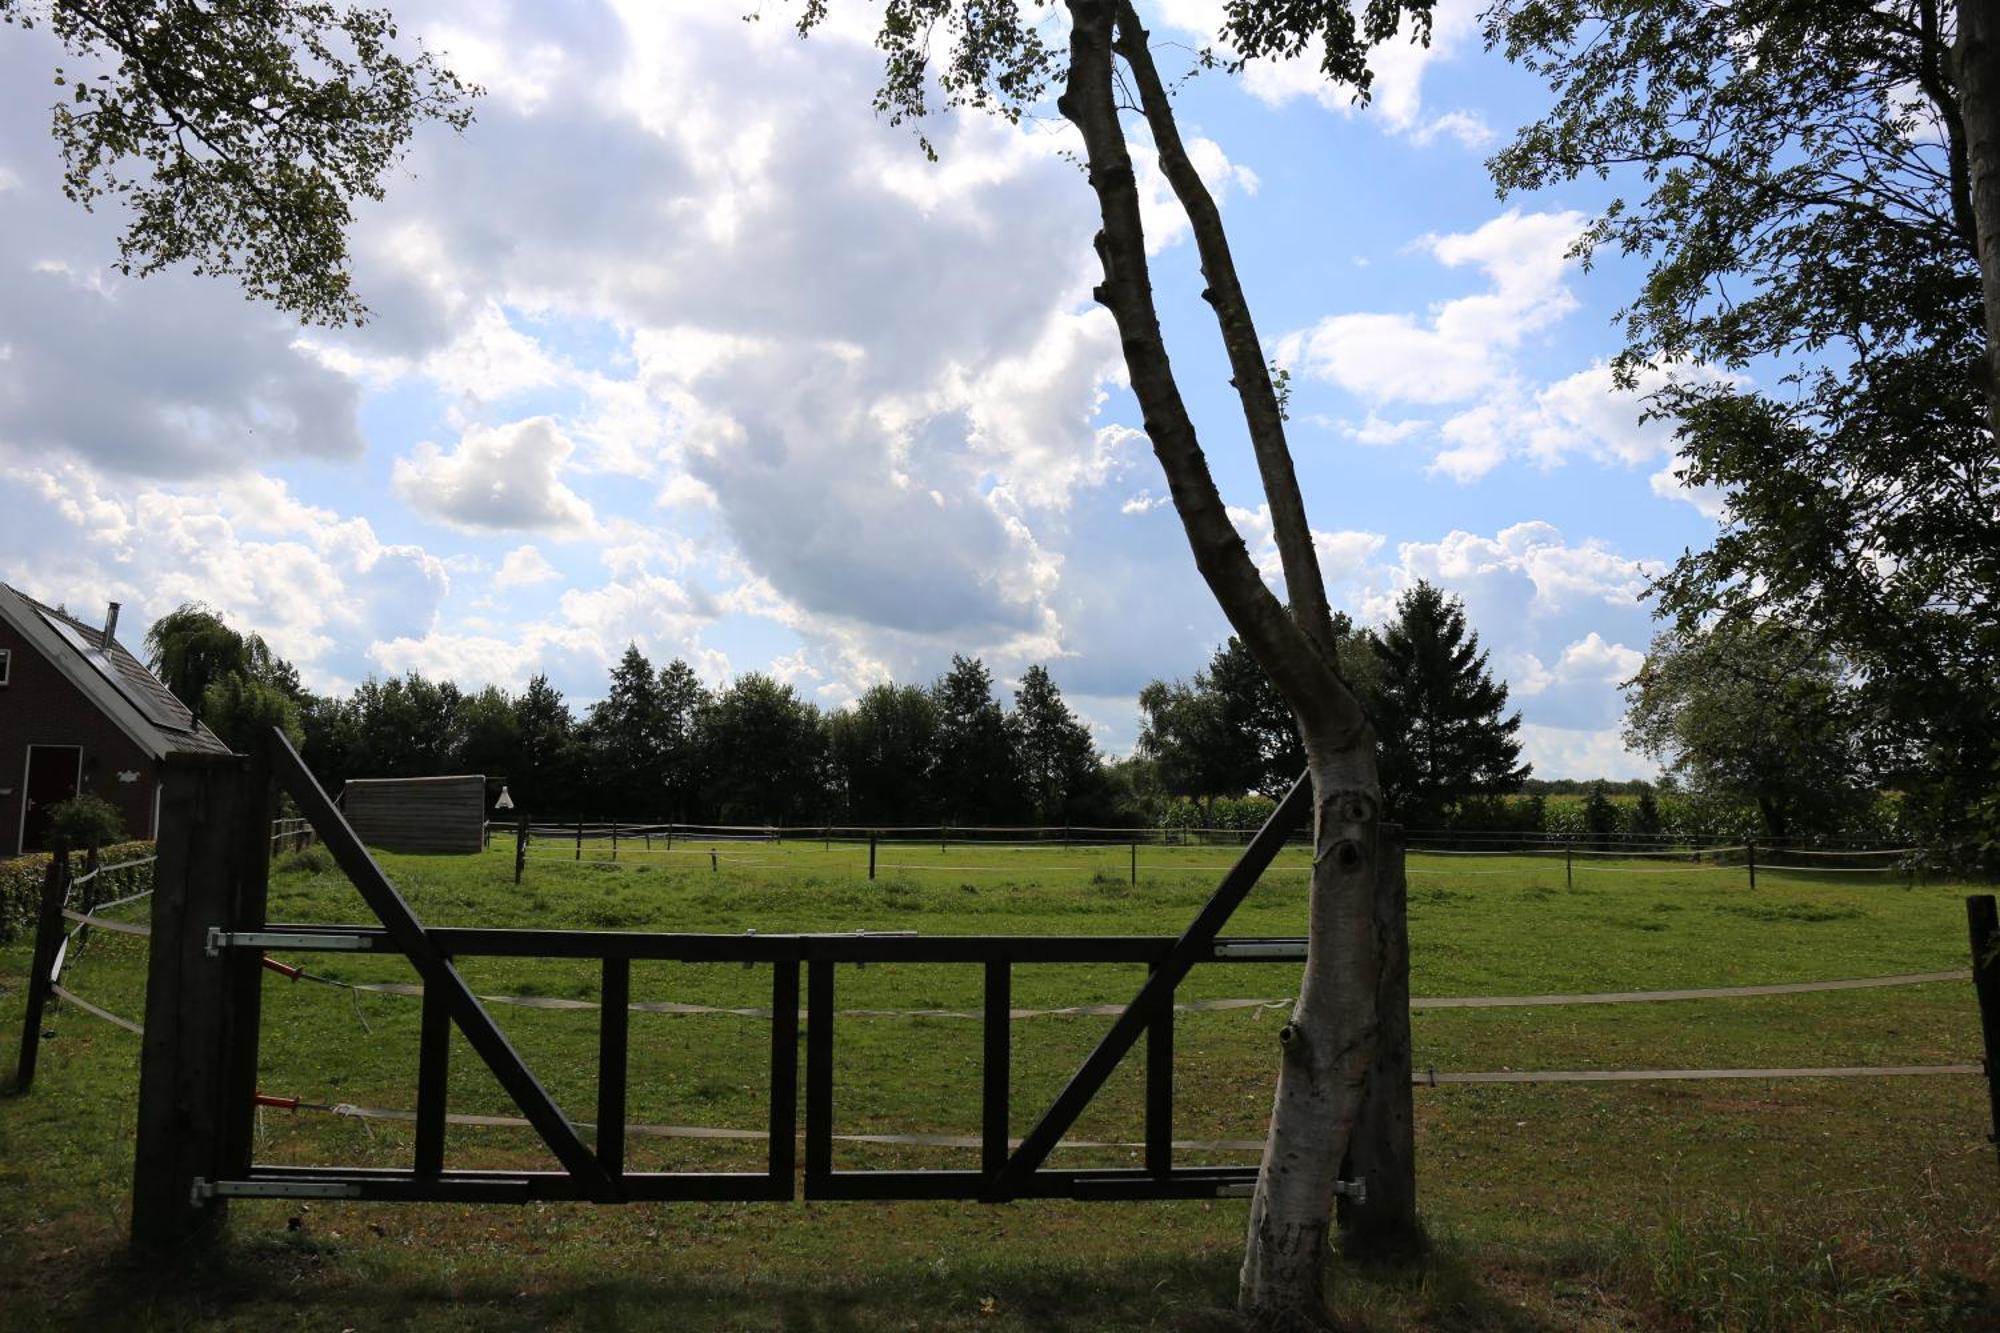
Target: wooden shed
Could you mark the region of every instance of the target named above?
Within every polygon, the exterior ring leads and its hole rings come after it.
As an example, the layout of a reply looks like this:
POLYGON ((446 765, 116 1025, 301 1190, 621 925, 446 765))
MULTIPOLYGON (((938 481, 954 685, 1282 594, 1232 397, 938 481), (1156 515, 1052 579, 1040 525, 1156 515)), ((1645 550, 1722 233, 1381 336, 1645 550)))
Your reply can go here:
POLYGON ((457 775, 421 778, 353 779, 344 784, 340 802, 348 821, 365 844, 387 851, 409 853, 476 853, 483 850, 487 784, 484 775, 457 775))

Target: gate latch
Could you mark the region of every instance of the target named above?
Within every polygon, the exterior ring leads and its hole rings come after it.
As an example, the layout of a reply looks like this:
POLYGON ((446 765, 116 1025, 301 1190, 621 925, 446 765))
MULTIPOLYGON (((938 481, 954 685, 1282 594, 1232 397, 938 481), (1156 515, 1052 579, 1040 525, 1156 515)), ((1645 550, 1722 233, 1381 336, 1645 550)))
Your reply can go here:
POLYGON ((376 944, 372 936, 315 932, 256 931, 228 931, 212 925, 206 935, 206 954, 217 958, 224 950, 240 948, 309 951, 371 951, 376 944))
MULTIPOLYGON (((1351 1181, 1337 1180, 1333 1187, 1335 1195, 1349 1198, 1357 1204, 1366 1204, 1365 1177, 1351 1181)), ((1220 1185, 1216 1187, 1216 1198, 1248 1198, 1254 1196, 1256 1186, 1254 1180, 1220 1185)))

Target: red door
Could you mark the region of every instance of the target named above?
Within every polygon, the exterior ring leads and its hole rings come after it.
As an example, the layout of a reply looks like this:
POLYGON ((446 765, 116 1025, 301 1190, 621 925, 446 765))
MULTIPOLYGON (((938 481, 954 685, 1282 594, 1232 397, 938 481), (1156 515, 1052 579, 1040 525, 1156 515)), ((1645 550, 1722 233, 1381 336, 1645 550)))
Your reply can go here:
POLYGON ((82 747, 72 746, 29 745, 28 752, 21 848, 22 852, 46 849, 51 812, 55 806, 78 794, 82 747))

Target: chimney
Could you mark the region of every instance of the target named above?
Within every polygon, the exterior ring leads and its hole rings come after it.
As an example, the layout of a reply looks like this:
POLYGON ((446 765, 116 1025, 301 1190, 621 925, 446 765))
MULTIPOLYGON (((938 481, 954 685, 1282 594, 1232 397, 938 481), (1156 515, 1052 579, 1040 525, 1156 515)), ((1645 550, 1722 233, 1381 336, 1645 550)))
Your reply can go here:
POLYGON ((113 601, 109 603, 102 633, 101 650, 108 652, 114 640, 120 612, 120 602, 113 601))

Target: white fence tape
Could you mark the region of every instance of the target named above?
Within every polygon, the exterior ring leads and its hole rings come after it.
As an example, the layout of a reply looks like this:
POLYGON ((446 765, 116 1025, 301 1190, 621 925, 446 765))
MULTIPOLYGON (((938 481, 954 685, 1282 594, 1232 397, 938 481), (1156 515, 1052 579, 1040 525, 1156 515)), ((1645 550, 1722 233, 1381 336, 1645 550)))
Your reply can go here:
MULTIPOLYGON (((1925 973, 1743 986, 1646 991, 1507 996, 1413 997, 1411 1010, 1542 1007, 1758 997, 1916 985, 1970 980, 1969 968, 1925 973)), ((738 1007, 655 1000, 630 1003, 630 1012, 672 1015, 722 1015, 766 1019, 772 1015, 768 1007, 738 1007)), ((1185 1013, 1288 1009, 1294 1002, 1291 997, 1198 999, 1175 1003, 1174 1010, 1185 1013)), ((940 1008, 911 1009, 857 1008, 836 1010, 838 1017, 873 1018, 928 1018, 983 1021, 983 1011, 940 1008)), ((601 1006, 596 1001, 563 997, 483 994, 476 997, 486 1003, 545 1010, 595 1010, 601 1006)), ((1011 1008, 1012 1019, 1052 1017, 1115 1017, 1128 1007, 1120 1002, 1047 1008, 1011 1008)), ((347 990, 421 999, 423 986, 413 983, 354 983, 302 972, 302 979, 347 990)))
MULTIPOLYGON (((1668 1081, 1775 1080, 1864 1077, 1956 1076, 1982 1073, 1977 1064, 1748 1069, 1429 1072, 1413 1079, 1414 1086, 1668 1081)), ((977 1136, 915 1133, 833 1133, 832 1140, 849 1143, 970 1149, 981 1148, 983 1141, 977 1136)), ((758 1142, 768 1139, 767 1131, 721 1127, 627 1124, 629 1136, 758 1142)), ((351 1103, 323 1104, 300 1102, 295 1109, 351 1118, 415 1122, 415 1111, 373 1107, 351 1103)), ((1262 1139, 1175 1139, 1172 1145, 1176 1151, 1261 1152, 1265 1145, 1262 1139)), ((447 1113, 447 1124, 493 1128, 530 1128, 529 1120, 513 1116, 447 1113)), ((1148 1146, 1142 1141, 1064 1140, 1055 1145, 1056 1150, 1113 1149, 1136 1150, 1148 1146)), ((596 1129, 591 1122, 574 1122, 580 1130, 596 1129)), ((1010 1148, 1019 1146, 1020 1139, 1009 1139, 1010 1148)))

